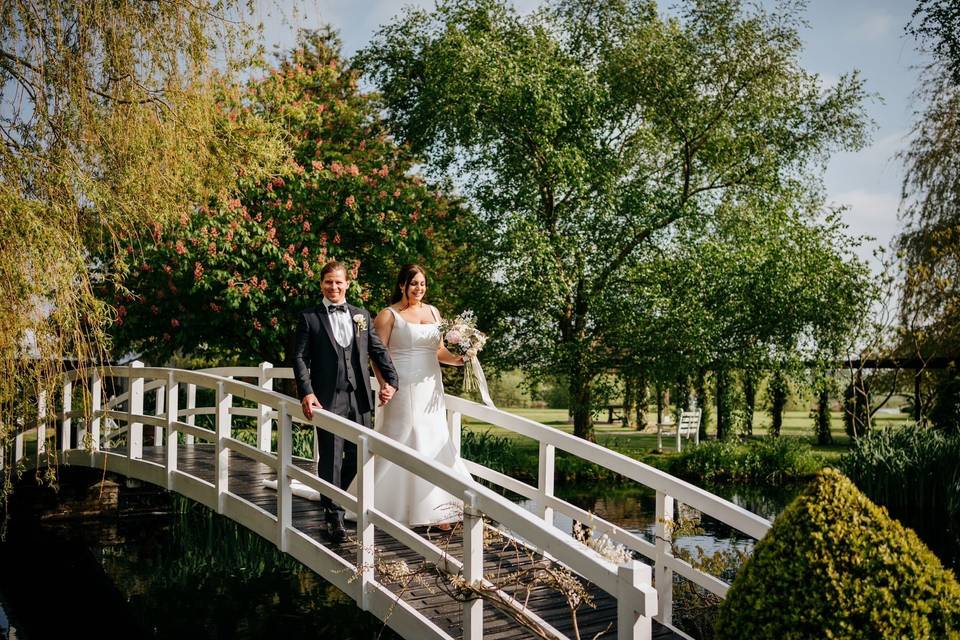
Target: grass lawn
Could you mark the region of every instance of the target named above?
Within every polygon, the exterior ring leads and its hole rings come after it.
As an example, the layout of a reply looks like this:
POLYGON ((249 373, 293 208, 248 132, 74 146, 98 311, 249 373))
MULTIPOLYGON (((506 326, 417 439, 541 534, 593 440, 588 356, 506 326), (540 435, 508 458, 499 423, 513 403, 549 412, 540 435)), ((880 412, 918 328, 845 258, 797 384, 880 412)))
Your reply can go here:
MULTIPOLYGON (((598 422, 594 425, 597 443, 639 460, 660 467, 666 459, 674 454, 671 437, 664 438, 664 451, 661 455, 656 452, 656 431, 640 432, 622 427, 618 421, 613 424, 598 422)), ((806 411, 787 411, 784 416, 782 435, 805 439, 812 445, 813 451, 823 459, 825 464, 835 464, 843 453, 850 448, 850 438, 844 433, 842 416, 838 411, 832 414, 832 432, 834 443, 826 446, 816 445, 813 433, 813 420, 806 411)), ((504 408, 504 410, 572 434, 573 426, 568 420, 567 410, 561 409, 504 408)), ((516 441, 519 447, 536 451, 538 445, 534 440, 516 434, 505 429, 464 417, 464 427, 479 432, 490 430, 493 435, 504 436, 516 441)), ((753 430, 757 437, 765 435, 771 420, 766 413, 756 412, 753 430)), ((877 414, 874 418, 876 426, 883 426, 910 422, 906 416, 877 414)), ((708 427, 708 436, 715 437, 715 426, 711 423, 708 427)), ((655 424, 655 414, 648 414, 648 424, 655 424)))

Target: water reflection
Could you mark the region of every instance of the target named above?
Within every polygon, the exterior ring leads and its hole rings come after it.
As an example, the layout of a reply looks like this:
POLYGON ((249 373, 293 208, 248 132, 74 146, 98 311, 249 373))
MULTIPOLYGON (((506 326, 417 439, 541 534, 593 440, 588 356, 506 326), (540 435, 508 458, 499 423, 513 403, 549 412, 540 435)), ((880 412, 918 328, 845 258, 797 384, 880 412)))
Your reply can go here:
MULTIPOLYGON (((50 638, 87 624, 99 640, 106 638, 188 638, 272 639, 290 636, 371 639, 381 631, 382 623, 358 609, 350 598, 262 539, 222 517, 179 497, 172 497, 172 512, 156 516, 54 524, 13 520, 7 541, 0 544, 0 638, 50 638)), ((397 637, 385 629, 382 638, 397 637)))

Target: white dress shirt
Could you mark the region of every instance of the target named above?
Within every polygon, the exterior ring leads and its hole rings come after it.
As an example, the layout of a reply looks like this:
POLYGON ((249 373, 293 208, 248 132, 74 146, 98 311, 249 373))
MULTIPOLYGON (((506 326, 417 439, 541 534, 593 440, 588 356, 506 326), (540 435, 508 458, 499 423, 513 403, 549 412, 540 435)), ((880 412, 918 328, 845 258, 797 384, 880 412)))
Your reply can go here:
POLYGON ((353 322, 350 311, 344 301, 344 311, 338 311, 330 312, 329 307, 334 304, 328 299, 324 297, 323 302, 325 311, 328 315, 336 342, 343 348, 349 348, 352 343, 353 337, 353 322))

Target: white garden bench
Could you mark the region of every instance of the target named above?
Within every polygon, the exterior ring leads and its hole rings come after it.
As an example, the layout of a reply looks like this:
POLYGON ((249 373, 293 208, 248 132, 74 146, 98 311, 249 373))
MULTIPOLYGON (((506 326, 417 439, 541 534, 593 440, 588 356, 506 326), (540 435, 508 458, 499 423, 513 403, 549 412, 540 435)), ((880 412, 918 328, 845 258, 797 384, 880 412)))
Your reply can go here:
POLYGON ((676 449, 678 453, 682 450, 681 438, 685 436, 688 442, 692 434, 694 440, 694 444, 699 444, 699 430, 702 412, 700 408, 690 411, 683 411, 680 416, 679 421, 675 423, 657 423, 657 433, 658 451, 662 451, 662 440, 664 435, 675 435, 676 441, 676 449))

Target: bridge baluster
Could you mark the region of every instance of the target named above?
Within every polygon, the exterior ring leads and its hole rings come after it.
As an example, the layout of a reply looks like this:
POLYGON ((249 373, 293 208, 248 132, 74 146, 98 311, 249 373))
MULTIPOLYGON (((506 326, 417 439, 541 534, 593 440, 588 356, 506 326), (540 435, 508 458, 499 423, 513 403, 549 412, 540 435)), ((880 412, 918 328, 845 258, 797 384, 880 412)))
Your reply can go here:
MULTIPOLYGON (((271 432, 272 428, 271 419, 271 409, 269 405, 258 403, 257 430, 257 446, 261 451, 271 452, 271 432)), ((273 379, 270 375, 273 365, 269 362, 260 362, 259 368, 258 381, 258 387, 269 391, 273 391, 273 379)))
POLYGON ((71 448, 71 438, 72 418, 68 415, 72 410, 72 382, 66 379, 63 384, 62 395, 62 411, 61 436, 60 440, 61 450, 65 452, 71 448))
POLYGON ((88 426, 88 434, 90 442, 91 452, 91 456, 100 450, 100 442, 102 398, 103 390, 100 370, 95 368, 91 374, 91 386, 90 390, 91 406, 91 416, 88 426))
POLYGON ((672 557, 672 530, 674 518, 674 498, 658 490, 656 497, 656 514, 655 535, 656 539, 655 580, 659 609, 659 620, 666 624, 672 624, 672 606, 673 572, 667 563, 668 559, 672 557))
POLYGON ((167 397, 166 402, 166 467, 167 489, 173 489, 174 475, 177 469, 178 431, 176 427, 176 422, 178 418, 179 392, 179 387, 174 378, 174 371, 169 371, 166 388, 167 397))
POLYGON ((144 380, 142 376, 137 376, 134 370, 145 366, 139 361, 133 361, 129 368, 129 376, 130 386, 128 404, 128 458, 133 459, 142 459, 143 435, 143 423, 135 420, 136 417, 143 415, 144 386, 144 380))
MULTIPOLYGON (((160 417, 166 415, 165 407, 166 385, 165 386, 159 387, 155 390, 155 408, 154 415, 160 417)), ((163 428, 158 426, 154 426, 153 438, 152 442, 153 446, 163 446, 163 428)))
MULTIPOLYGON (((186 408, 189 412, 196 408, 196 385, 192 383, 188 383, 187 387, 186 402, 186 408)), ((195 416, 191 413, 186 416, 185 422, 191 426, 195 425, 195 416)), ((185 445, 194 445, 194 434, 187 434, 185 438, 185 445)))
MULTIPOLYGON (((463 576, 468 584, 476 583, 483 580, 483 518, 476 505, 477 500, 475 492, 467 490, 464 495, 463 532, 463 550, 462 554, 463 576)), ((483 636, 483 600, 478 597, 463 603, 462 623, 464 640, 481 640, 483 636)))
POLYGON ((278 414, 277 466, 277 545, 281 551, 287 552, 289 546, 288 531, 292 523, 292 494, 288 474, 288 470, 292 463, 292 421, 288 411, 288 406, 287 402, 281 402, 278 414))
POLYGON ((652 613, 656 611, 657 597, 651 586, 651 567, 633 559, 629 564, 618 566, 618 573, 617 616, 618 640, 650 640, 652 636, 652 613))
POLYGON ((547 505, 546 498, 554 496, 555 462, 555 446, 544 442, 540 441, 539 450, 538 490, 540 494, 540 499, 541 514, 545 522, 549 526, 554 526, 553 512, 553 508, 547 505))
POLYGON ((225 502, 225 497, 228 490, 229 456, 229 450, 226 446, 226 439, 230 437, 230 408, 232 404, 232 395, 225 393, 224 382, 218 382, 217 387, 216 404, 215 483, 217 498, 217 509, 219 513, 223 513, 225 502))
POLYGON ((358 582, 359 596, 356 600, 363 611, 369 611, 369 588, 374 579, 374 539, 375 529, 369 514, 369 509, 375 505, 374 488, 374 456, 370 453, 369 439, 365 436, 360 436, 358 444, 357 494, 357 541, 358 545, 357 554, 357 567, 360 578, 358 582))
POLYGON ((46 433, 47 411, 47 394, 46 390, 41 390, 38 396, 37 409, 38 407, 37 420, 37 456, 46 452, 46 433))

